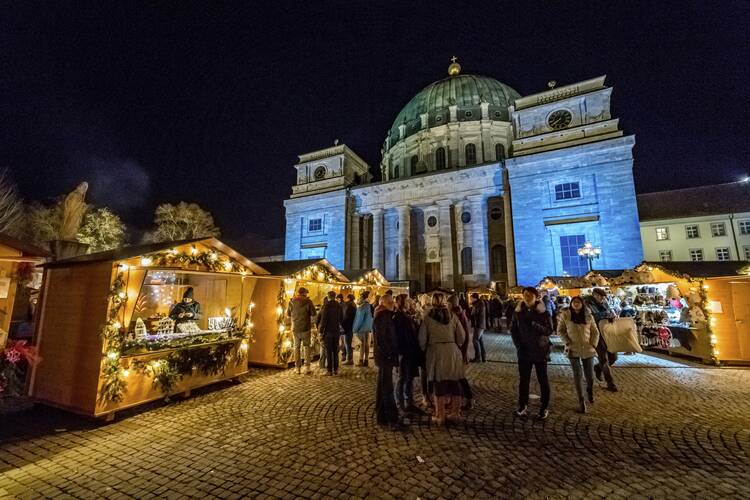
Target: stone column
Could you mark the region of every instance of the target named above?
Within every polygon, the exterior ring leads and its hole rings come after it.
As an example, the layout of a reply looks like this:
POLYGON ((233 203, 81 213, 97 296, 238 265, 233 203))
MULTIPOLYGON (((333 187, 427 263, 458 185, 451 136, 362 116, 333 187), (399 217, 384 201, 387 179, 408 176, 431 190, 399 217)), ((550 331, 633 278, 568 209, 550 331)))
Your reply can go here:
POLYGON ((441 285, 446 288, 454 288, 453 246, 454 247, 451 223, 451 200, 440 200, 436 202, 439 207, 439 231, 440 253, 441 275, 441 285))
POLYGON ((487 266, 488 262, 487 256, 488 254, 487 244, 488 240, 487 236, 486 213, 487 208, 486 201, 483 195, 472 195, 466 198, 470 200, 471 213, 472 241, 473 273, 478 281, 488 280, 489 275, 487 266))
POLYGON ((350 244, 351 254, 350 263, 351 269, 356 270, 360 269, 361 265, 361 255, 360 251, 361 247, 361 236, 360 238, 361 230, 361 217, 354 211, 351 216, 351 221, 350 244))
POLYGON ((383 222, 383 209, 372 209, 372 233, 373 237, 372 242, 372 266, 377 269, 382 273, 385 274, 383 255, 384 255, 383 222))
POLYGON ((503 193, 505 234, 506 250, 507 268, 508 286, 512 287, 517 285, 516 269, 515 250, 511 200, 510 183, 507 169, 503 167, 503 193))
POLYGON ((399 225, 398 234, 399 250, 398 273, 398 279, 402 281, 409 279, 410 247, 410 237, 411 233, 410 226, 410 205, 397 206, 399 225))

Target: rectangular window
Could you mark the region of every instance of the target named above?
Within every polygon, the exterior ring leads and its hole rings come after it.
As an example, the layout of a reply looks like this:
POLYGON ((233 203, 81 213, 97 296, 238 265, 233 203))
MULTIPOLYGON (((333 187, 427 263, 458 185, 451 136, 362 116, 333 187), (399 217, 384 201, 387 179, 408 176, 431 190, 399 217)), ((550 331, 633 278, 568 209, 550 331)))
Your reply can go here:
POLYGON ((660 250, 659 253, 659 260, 663 262, 667 262, 672 261, 672 251, 670 250, 660 250))
POLYGON ((716 257, 718 261, 729 261, 730 259, 730 251, 728 247, 719 247, 721 248, 716 248, 715 253, 716 251, 716 257))
POLYGON ((703 261, 703 250, 701 249, 690 249, 689 252, 690 256, 690 260, 695 262, 702 261, 703 261))
POLYGON ((322 229, 322 221, 321 217, 316 219, 310 219, 308 223, 308 231, 310 232, 314 232, 321 231, 322 229))
POLYGON ((750 261, 750 246, 743 246, 743 248, 744 260, 749 261, 750 261))
POLYGON ((580 183, 576 182, 568 183, 559 184, 555 185, 555 198, 557 201, 562 200, 573 199, 581 197, 580 188, 580 183))
POLYGON ((656 238, 658 241, 669 240, 669 231, 667 227, 657 227, 656 230, 656 238))
POLYGON ((700 237, 699 228, 700 227, 696 224, 692 224, 694 225, 687 225, 685 226, 686 236, 687 239, 695 239, 700 237))
POLYGON ((574 235, 570 236, 560 236, 560 245, 562 265, 564 273, 570 276, 580 276, 585 275, 588 271, 588 264, 587 259, 578 255, 578 249, 584 245, 585 241, 585 235, 574 235))
POLYGON ((713 237, 719 237, 726 236, 726 230, 725 223, 723 222, 714 222, 716 223, 711 223, 711 232, 713 237))
POLYGON ((742 221, 739 221, 738 224, 740 234, 746 235, 750 235, 750 221, 746 220, 742 221))

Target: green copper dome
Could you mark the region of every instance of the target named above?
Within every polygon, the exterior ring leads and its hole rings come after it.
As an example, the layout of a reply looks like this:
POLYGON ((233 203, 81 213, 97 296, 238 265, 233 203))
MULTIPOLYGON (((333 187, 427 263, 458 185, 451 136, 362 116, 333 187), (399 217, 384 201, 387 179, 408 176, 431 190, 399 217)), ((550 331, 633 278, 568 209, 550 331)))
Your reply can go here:
POLYGON ((520 95, 512 88, 492 78, 484 76, 457 74, 428 85, 409 101, 397 116, 390 130, 390 148, 402 139, 411 135, 422 129, 443 125, 450 121, 449 105, 457 105, 457 121, 475 121, 481 119, 481 103, 486 102, 489 106, 489 120, 509 121, 508 106, 520 95), (421 116, 427 112, 427 126, 422 125, 421 116), (400 125, 405 125, 403 138, 399 134, 400 125))

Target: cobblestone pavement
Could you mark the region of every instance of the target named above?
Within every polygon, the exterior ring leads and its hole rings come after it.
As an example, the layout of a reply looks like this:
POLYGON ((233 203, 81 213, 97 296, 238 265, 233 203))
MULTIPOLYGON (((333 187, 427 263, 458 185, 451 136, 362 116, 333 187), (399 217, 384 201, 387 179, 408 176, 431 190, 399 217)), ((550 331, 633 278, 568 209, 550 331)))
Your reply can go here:
POLYGON ((400 498, 503 497, 567 498, 722 497, 750 497, 750 370, 719 369, 643 355, 625 357, 616 373, 621 392, 596 391, 596 404, 588 415, 575 414, 570 368, 558 352, 550 369, 553 393, 552 416, 545 422, 514 419, 516 366, 507 336, 487 335, 490 362, 470 367, 469 376, 479 400, 463 424, 443 429, 431 425, 427 417, 416 418, 404 433, 379 428, 373 423, 375 370, 347 367, 340 377, 298 376, 291 371, 255 370, 242 384, 224 384, 186 400, 156 404, 121 416, 111 425, 98 425, 52 410, 36 408, 26 413, 3 416, 0 450, 0 496, 67 498, 241 497, 391 497, 400 498))

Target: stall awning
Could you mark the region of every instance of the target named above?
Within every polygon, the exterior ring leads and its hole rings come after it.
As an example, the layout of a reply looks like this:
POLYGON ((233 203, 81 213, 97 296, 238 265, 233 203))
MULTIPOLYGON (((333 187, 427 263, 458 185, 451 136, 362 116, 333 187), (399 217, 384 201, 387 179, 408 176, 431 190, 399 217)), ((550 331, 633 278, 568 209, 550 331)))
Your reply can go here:
POLYGON ((267 262, 260 263, 264 270, 269 274, 282 277, 289 277, 304 271, 312 266, 321 266, 327 269, 340 283, 347 283, 351 281, 326 259, 304 259, 302 260, 294 260, 267 262))
POLYGON ((201 238, 127 246, 122 247, 102 252, 82 255, 47 263, 44 267, 60 267, 78 264, 110 261, 114 262, 166 251, 176 247, 192 244, 200 244, 213 249, 230 257, 255 274, 269 274, 266 270, 259 266, 216 238, 201 238))
POLYGON ((51 253, 43 248, 27 243, 4 233, 0 233, 0 245, 6 246, 15 250, 21 254, 20 256, 4 256, 0 257, 0 260, 28 262, 40 262, 47 258, 51 257, 51 253))

